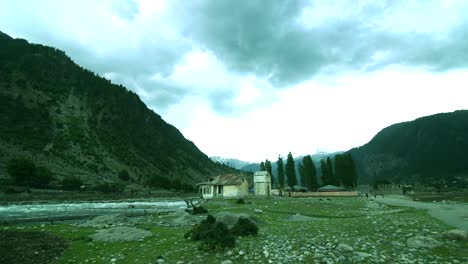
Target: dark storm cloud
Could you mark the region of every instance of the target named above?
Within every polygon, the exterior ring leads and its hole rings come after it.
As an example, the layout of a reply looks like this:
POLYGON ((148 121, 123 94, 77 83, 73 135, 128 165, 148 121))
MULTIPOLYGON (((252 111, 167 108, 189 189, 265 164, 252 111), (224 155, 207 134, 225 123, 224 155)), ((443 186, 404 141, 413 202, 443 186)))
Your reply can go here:
MULTIPOLYGON (((254 73, 265 76, 273 74, 272 81, 278 86, 288 85, 311 78, 321 70, 328 67, 359 69, 369 64, 374 64, 369 70, 395 63, 399 63, 414 66, 426 66, 440 70, 468 66, 468 51, 466 42, 467 32, 466 23, 460 23, 444 32, 442 39, 437 32, 392 31, 392 28, 382 28, 380 24, 382 19, 393 14, 398 15, 401 9, 410 8, 404 1, 379 1, 377 5, 369 1, 354 1, 356 6, 349 4, 342 9, 337 9, 335 14, 317 27, 302 27, 297 21, 305 7, 314 9, 319 1, 283 1, 277 2, 261 1, 248 1, 244 2, 224 0, 217 1, 200 1, 193 7, 195 11, 191 21, 193 37, 210 49, 234 70, 254 73), (373 55, 379 52, 386 52, 387 59, 375 63, 373 55), (344 14, 347 9, 353 8, 350 14, 344 14)), ((438 2, 428 1, 428 5, 434 5, 438 2)), ((410 10, 410 12, 426 12, 422 10, 410 10)), ((409 29, 412 21, 407 21, 409 29)), ((337 1, 330 1, 331 5, 337 1)), ((423 1, 421 7, 425 7, 423 1)))
POLYGON ((322 72, 336 76, 345 71, 375 71, 393 64, 422 67, 436 72, 468 67, 468 16, 468 4, 464 1, 375 1, 371 0, 355 1, 305 1, 301 0, 279 1, 256 0, 242 1, 223 0, 197 1, 151 1, 146 3, 167 5, 166 9, 149 17, 142 15, 148 6, 143 7, 140 0, 98 1, 71 1, 45 0, 34 2, 0 2, 0 30, 12 35, 65 50, 77 63, 102 75, 114 76, 113 82, 123 83, 130 89, 137 91, 159 110, 163 110, 187 96, 194 95, 193 90, 210 100, 211 106, 222 114, 237 111, 234 103, 238 82, 232 80, 248 75, 253 75, 261 79, 267 77, 275 88, 289 87, 300 82, 312 79, 322 72), (195 50, 211 51, 227 73, 221 77, 207 73, 198 79, 225 79, 218 90, 198 80, 197 85, 190 85, 190 80, 179 82, 170 78, 176 66, 183 62, 184 55, 195 50))

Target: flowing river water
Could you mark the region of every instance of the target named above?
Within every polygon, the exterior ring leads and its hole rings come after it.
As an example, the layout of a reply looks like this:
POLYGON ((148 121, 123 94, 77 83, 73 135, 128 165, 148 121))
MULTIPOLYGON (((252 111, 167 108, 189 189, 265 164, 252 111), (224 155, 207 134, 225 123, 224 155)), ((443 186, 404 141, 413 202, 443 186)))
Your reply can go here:
POLYGON ((140 215, 157 212, 178 210, 186 207, 186 203, 182 200, 170 200, 154 199, 156 200, 134 201, 108 201, 92 202, 48 203, 12 204, 0 206, 0 223, 5 222, 27 222, 57 220, 68 220, 77 219, 106 214, 113 214, 140 215))

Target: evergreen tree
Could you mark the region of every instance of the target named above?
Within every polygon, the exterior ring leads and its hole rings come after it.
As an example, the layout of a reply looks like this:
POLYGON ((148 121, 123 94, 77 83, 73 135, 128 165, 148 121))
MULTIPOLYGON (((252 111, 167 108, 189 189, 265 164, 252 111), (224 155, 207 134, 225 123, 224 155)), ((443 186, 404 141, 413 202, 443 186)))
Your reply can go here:
POLYGON ((335 185, 339 185, 339 183, 336 177, 335 176, 333 169, 333 165, 331 160, 330 157, 327 157, 327 167, 328 177, 330 180, 330 184, 335 185))
POLYGON ((272 166, 271 162, 267 159, 266 158, 265 165, 265 169, 271 176, 272 174, 272 166))
POLYGON ((335 156, 335 176, 340 183, 345 186, 347 186, 348 179, 349 175, 347 174, 346 167, 346 160, 344 155, 340 154, 339 154, 335 156))
POLYGON ((309 190, 315 189, 317 188, 316 169, 316 168, 314 164, 310 155, 308 155, 303 158, 302 165, 303 174, 301 174, 302 180, 303 178, 303 182, 309 190))
POLYGON ((265 170, 269 173, 271 177, 271 181, 273 181, 270 183, 274 184, 274 180, 272 172, 272 167, 271 160, 270 162, 267 158, 265 161, 265 170))
POLYGON ((286 176, 288 180, 288 184, 290 187, 292 192, 293 189, 293 186, 296 185, 296 179, 295 164, 293 156, 292 156, 291 152, 289 152, 287 158, 285 169, 286 176))
POLYGON ((357 181, 357 176, 353 159, 349 153, 345 154, 336 155, 335 158, 335 177, 340 183, 346 187, 355 188, 357 181))
POLYGON ((284 187, 284 169, 283 160, 281 156, 278 157, 277 165, 278 179, 281 191, 284 187))
POLYGON ((322 159, 320 163, 321 163, 321 176, 322 184, 323 186, 328 185, 330 184, 330 180, 328 171, 326 161, 322 159))
POLYGON ((260 164, 260 171, 265 171, 266 170, 265 163, 262 161, 260 164))
POLYGON ((303 161, 301 164, 301 161, 298 165, 298 171, 301 178, 301 183, 298 185, 308 186, 308 185, 305 173, 303 161))
POLYGON ((352 187, 354 190, 357 184, 357 176, 356 167, 353 159, 350 153, 346 153, 344 157, 345 157, 345 168, 347 176, 346 179, 346 185, 352 187))

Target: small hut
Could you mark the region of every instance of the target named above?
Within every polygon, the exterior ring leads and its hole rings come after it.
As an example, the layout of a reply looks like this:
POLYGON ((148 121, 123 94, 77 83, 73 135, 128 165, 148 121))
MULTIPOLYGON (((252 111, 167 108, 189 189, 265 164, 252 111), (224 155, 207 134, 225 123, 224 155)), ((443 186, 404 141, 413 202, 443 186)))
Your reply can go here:
POLYGON ((240 197, 248 195, 248 189, 249 185, 245 177, 239 175, 233 174, 227 174, 223 175, 220 175, 209 179, 208 181, 197 184, 199 192, 204 199, 209 199, 217 197, 240 197))
POLYGON ((271 176, 269 172, 267 171, 258 171, 254 173, 253 182, 254 180, 254 194, 256 195, 269 196, 271 195, 271 176))

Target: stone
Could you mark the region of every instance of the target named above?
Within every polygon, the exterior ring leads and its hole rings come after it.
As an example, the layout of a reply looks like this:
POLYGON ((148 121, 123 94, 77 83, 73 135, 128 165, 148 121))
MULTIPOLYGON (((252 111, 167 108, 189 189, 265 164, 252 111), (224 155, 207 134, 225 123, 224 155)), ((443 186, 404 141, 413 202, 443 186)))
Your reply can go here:
POLYGON ((263 210, 255 208, 254 210, 253 208, 254 213, 259 214, 263 214, 263 210))
POLYGON ((340 243, 337 247, 336 249, 343 252, 350 252, 354 251, 354 248, 353 247, 343 243, 340 243))
POLYGON ((225 260, 220 263, 222 264, 232 264, 234 263, 230 260, 225 260))
POLYGON ((445 233, 444 234, 443 236, 448 239, 455 240, 467 240, 468 236, 467 237, 467 232, 464 230, 454 229, 456 230, 451 230, 445 233))
POLYGON ((430 249, 442 246, 444 244, 430 237, 422 236, 414 236, 416 237, 412 237, 407 240, 407 247, 414 248, 430 248, 430 249))
POLYGON ((372 255, 368 253, 362 252, 357 252, 357 256, 361 258, 365 258, 372 257, 372 255))

